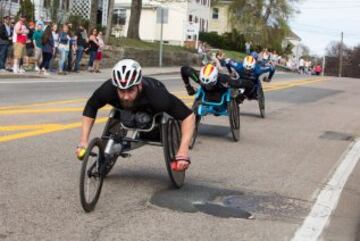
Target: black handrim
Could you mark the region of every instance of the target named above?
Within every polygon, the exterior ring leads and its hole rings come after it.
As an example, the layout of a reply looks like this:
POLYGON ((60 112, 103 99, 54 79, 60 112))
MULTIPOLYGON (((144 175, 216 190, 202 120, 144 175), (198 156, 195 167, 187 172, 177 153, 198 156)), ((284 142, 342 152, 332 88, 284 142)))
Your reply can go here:
POLYGON ((234 141, 238 141, 239 140, 240 132, 240 121, 239 106, 236 101, 235 99, 232 99, 230 103, 228 103, 229 120, 230 124, 231 131, 233 138, 234 141))
POLYGON ((192 149, 193 149, 193 148, 195 144, 198 133, 198 130, 201 119, 201 116, 197 115, 196 114, 195 126, 193 134, 189 148, 192 149))
POLYGON ((201 116, 197 114, 198 108, 199 104, 200 106, 200 102, 199 100, 195 100, 192 107, 192 111, 194 112, 196 118, 195 122, 195 126, 192 138, 190 144, 189 148, 192 149, 194 147, 198 133, 198 128, 201 120, 201 116))
POLYGON ((101 192, 103 181, 103 177, 99 173, 99 163, 104 160, 103 149, 101 143, 101 139, 96 138, 91 141, 89 145, 86 153, 83 160, 80 177, 80 198, 81 204, 83 208, 87 213, 93 210, 99 198, 101 192))
POLYGON ((258 102, 259 106, 260 114, 262 118, 265 118, 265 99, 263 90, 261 86, 260 87, 258 91, 258 102))
POLYGON ((167 123, 162 126, 162 138, 164 153, 165 160, 167 168, 168 173, 171 181, 175 187, 180 188, 184 183, 185 175, 185 171, 178 172, 171 169, 171 162, 175 159, 176 153, 178 149, 180 144, 181 136, 180 127, 178 122, 174 120, 170 119, 167 123))

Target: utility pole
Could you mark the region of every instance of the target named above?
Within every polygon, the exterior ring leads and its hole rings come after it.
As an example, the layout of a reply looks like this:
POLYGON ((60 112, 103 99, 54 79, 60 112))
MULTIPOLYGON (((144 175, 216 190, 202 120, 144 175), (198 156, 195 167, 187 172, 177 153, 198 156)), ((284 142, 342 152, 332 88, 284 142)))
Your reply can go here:
POLYGON ((342 77, 343 60, 343 32, 341 32, 341 39, 339 51, 339 70, 338 77, 342 77))
POLYGON ((322 71, 321 75, 324 76, 325 72, 326 60, 326 56, 323 57, 322 66, 322 71))
POLYGON ((163 30, 164 14, 164 10, 161 6, 160 8, 160 44, 159 61, 159 67, 162 67, 163 63, 162 64, 163 60, 163 30))

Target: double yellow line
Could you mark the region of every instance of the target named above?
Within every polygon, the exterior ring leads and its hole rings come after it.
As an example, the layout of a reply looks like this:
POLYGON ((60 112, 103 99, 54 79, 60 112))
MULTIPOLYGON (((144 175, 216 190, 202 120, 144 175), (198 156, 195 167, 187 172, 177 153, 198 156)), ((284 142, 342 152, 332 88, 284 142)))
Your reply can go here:
MULTIPOLYGON (((24 132, 2 136, 0 136, 0 143, 28 137, 36 136, 53 132, 56 132, 80 127, 82 122, 73 122, 75 123, 63 124, 59 124, 55 123, 51 124, 29 125, 18 125, 0 126, 0 131, 26 131, 24 132)), ((86 99, 73 99, 71 100, 67 100, 38 103, 33 103, 28 105, 0 107, 0 115, 33 114, 53 113, 68 112, 80 112, 84 109, 81 107, 56 108, 34 109, 32 108, 59 104, 68 104, 81 103, 86 101, 86 99)), ((312 78, 314 79, 289 81, 270 83, 264 83, 264 89, 266 92, 290 88, 303 85, 310 84, 326 80, 325 78, 312 78)), ((193 101, 193 97, 185 95, 185 91, 171 92, 182 99, 183 99, 188 106, 191 106, 193 101)), ((106 117, 96 119, 96 123, 105 123, 108 117, 106 117)), ((107 106, 101 109, 104 110, 110 110, 111 106, 107 106)))

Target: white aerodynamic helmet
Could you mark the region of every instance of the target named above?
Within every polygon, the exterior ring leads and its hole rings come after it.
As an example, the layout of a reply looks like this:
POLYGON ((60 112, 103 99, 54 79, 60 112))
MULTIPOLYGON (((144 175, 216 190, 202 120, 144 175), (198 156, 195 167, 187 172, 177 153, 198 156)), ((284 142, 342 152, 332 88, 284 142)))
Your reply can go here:
POLYGON ((243 61, 243 67, 247 70, 251 70, 255 68, 256 62, 255 58, 252 56, 246 56, 243 61))
POLYGON ((112 81, 113 85, 120 89, 126 90, 127 89, 131 88, 132 86, 140 84, 142 80, 142 72, 140 64, 136 61, 132 59, 122 59, 116 64, 112 70, 112 81))
POLYGON ((217 83, 218 74, 218 70, 214 65, 208 64, 207 65, 201 68, 200 73, 200 82, 205 85, 211 84, 214 85, 217 83))

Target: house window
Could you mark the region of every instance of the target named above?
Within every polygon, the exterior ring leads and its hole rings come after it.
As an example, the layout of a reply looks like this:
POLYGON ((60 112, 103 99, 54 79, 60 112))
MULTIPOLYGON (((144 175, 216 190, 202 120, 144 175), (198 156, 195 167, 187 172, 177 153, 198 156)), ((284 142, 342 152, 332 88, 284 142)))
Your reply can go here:
POLYGON ((200 0, 196 0, 196 3, 200 3, 200 0))
POLYGON ((195 16, 195 23, 198 23, 198 18, 199 17, 195 16))
POLYGON ((218 19, 219 17, 219 8, 213 8, 212 15, 212 19, 218 19))
POLYGON ((191 22, 193 21, 193 15, 189 15, 189 20, 188 18, 189 22, 191 22))
POLYGON ((115 9, 113 15, 113 24, 118 25, 125 25, 126 21, 126 9, 115 9))

